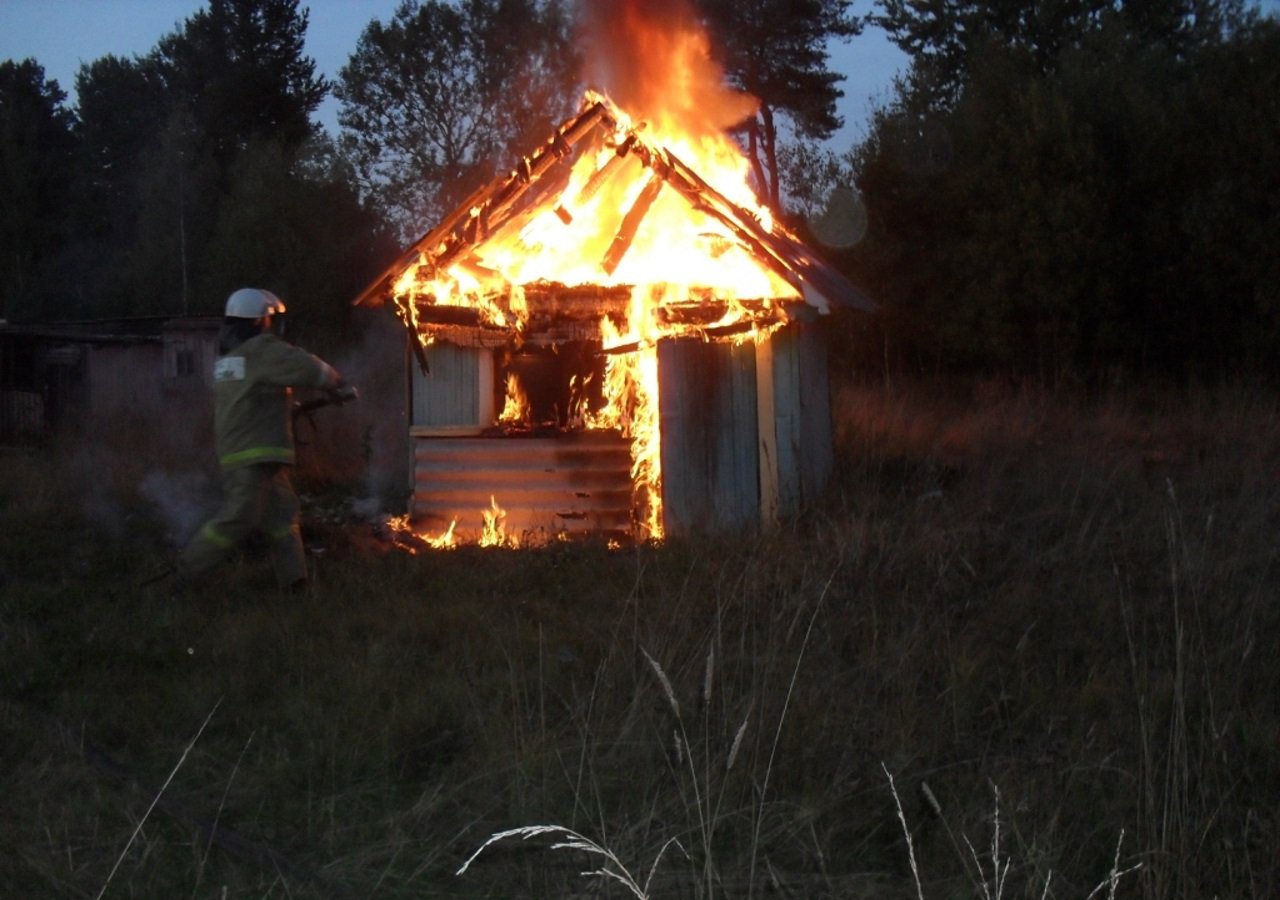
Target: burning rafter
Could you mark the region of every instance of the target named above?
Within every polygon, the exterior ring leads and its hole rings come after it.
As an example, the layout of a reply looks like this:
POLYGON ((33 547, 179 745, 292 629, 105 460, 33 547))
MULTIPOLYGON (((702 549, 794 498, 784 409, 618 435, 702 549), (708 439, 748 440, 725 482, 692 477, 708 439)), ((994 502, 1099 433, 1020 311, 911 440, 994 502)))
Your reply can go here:
POLYGON ((627 211, 608 251, 601 263, 601 267, 608 275, 613 275, 622 259, 634 240, 644 218, 656 200, 663 186, 663 180, 655 173, 647 179, 640 193, 627 211))
POLYGON ((569 158, 584 139, 595 136, 614 153, 596 169, 572 198, 563 198, 552 208, 562 223, 569 224, 575 215, 568 202, 579 208, 594 198, 603 186, 625 169, 625 159, 636 158, 651 171, 648 180, 625 213, 600 267, 603 273, 613 275, 664 184, 669 185, 693 207, 724 225, 755 257, 796 289, 808 303, 825 312, 831 303, 869 310, 874 305, 839 273, 814 255, 805 245, 780 226, 766 228, 759 218, 715 189, 669 149, 647 141, 634 127, 620 128, 623 118, 605 98, 591 94, 592 100, 581 113, 562 124, 546 142, 508 174, 477 190, 442 222, 414 244, 357 298, 356 304, 376 304, 386 299, 399 275, 420 264, 419 277, 434 278, 494 234, 517 232, 550 203, 548 185, 536 192, 538 201, 519 207, 529 191, 557 164, 569 158))
POLYGON ((501 224, 501 219, 532 184, 557 162, 567 157, 575 144, 592 131, 606 114, 604 102, 596 102, 559 127, 550 139, 529 157, 524 157, 515 171, 476 190, 436 227, 415 243, 356 299, 355 305, 382 302, 396 277, 421 259, 426 259, 435 268, 443 268, 464 249, 475 245, 481 221, 486 233, 501 224))

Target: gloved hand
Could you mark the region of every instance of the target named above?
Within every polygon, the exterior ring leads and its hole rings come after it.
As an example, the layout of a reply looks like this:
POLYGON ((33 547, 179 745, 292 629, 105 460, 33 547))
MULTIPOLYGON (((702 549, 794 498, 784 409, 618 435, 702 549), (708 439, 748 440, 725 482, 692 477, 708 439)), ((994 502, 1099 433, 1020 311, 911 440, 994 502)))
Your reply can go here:
POLYGON ((360 399, 359 398, 358 390, 340 377, 336 385, 326 391, 329 397, 336 403, 343 403, 360 399))

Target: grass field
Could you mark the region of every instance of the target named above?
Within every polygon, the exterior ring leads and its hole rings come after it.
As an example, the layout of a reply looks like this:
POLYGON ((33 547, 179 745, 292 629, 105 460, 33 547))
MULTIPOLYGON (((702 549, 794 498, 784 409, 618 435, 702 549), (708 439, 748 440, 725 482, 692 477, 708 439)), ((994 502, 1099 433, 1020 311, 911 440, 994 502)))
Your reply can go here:
POLYGON ((10 897, 484 897, 1271 898, 1280 890, 1280 403, 1263 391, 1130 391, 1092 400, 977 386, 938 388, 845 386, 836 392, 837 470, 829 501, 776 533, 612 550, 596 544, 406 554, 342 511, 342 488, 304 474, 307 541, 320 549, 312 593, 282 597, 252 553, 177 602, 138 586, 163 566, 172 519, 155 502, 186 484, 204 460, 122 433, 56 452, 4 451, 0 514, 0 895, 10 897), (501 838, 455 874, 492 834, 534 825, 569 830, 501 838))

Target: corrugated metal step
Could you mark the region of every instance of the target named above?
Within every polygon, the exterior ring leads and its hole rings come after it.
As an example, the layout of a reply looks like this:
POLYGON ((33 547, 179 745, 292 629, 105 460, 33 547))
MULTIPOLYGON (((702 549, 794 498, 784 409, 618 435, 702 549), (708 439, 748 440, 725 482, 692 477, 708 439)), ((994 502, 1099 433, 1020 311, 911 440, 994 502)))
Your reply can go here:
POLYGON ((630 442, 615 433, 583 432, 548 438, 504 437, 417 437, 414 442, 414 492, 410 513, 418 527, 437 535, 457 520, 456 533, 463 540, 472 540, 484 530, 484 515, 495 501, 504 513, 504 530, 527 544, 532 539, 552 539, 558 534, 616 534, 630 532, 631 522, 630 442))

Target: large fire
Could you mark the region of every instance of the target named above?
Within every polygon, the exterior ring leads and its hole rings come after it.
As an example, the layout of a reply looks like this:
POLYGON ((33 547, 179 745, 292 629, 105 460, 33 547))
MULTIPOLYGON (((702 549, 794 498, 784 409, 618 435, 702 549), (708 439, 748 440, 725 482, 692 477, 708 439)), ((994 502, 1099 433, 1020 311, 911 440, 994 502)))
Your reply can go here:
MULTIPOLYGON (((601 406, 579 403, 575 420, 588 429, 615 429, 631 442, 634 530, 640 540, 663 537, 657 346, 661 339, 689 335, 718 340, 757 340, 787 321, 780 305, 799 300, 798 280, 768 252, 770 236, 781 233, 749 184, 750 163, 726 130, 754 112, 755 100, 726 87, 697 19, 680 4, 628 2, 587 5, 590 82, 601 87, 585 95, 581 114, 511 176, 505 189, 523 205, 487 193, 434 233, 441 241, 419 245, 419 257, 399 274, 390 291, 402 318, 426 345, 432 329, 420 320, 421 310, 444 307, 471 310, 479 327, 505 329, 517 346, 530 323, 529 293, 540 287, 623 291, 630 301, 600 310, 594 338, 605 358, 601 406), (726 212, 725 199, 749 219, 744 227, 726 212), (538 182, 534 176, 558 166, 568 171, 538 182), (542 190, 551 181, 559 190, 542 190)), ((512 373, 507 378, 503 423, 529 416, 523 388, 512 373)), ((500 543, 497 501, 485 512, 487 543, 500 543)))

